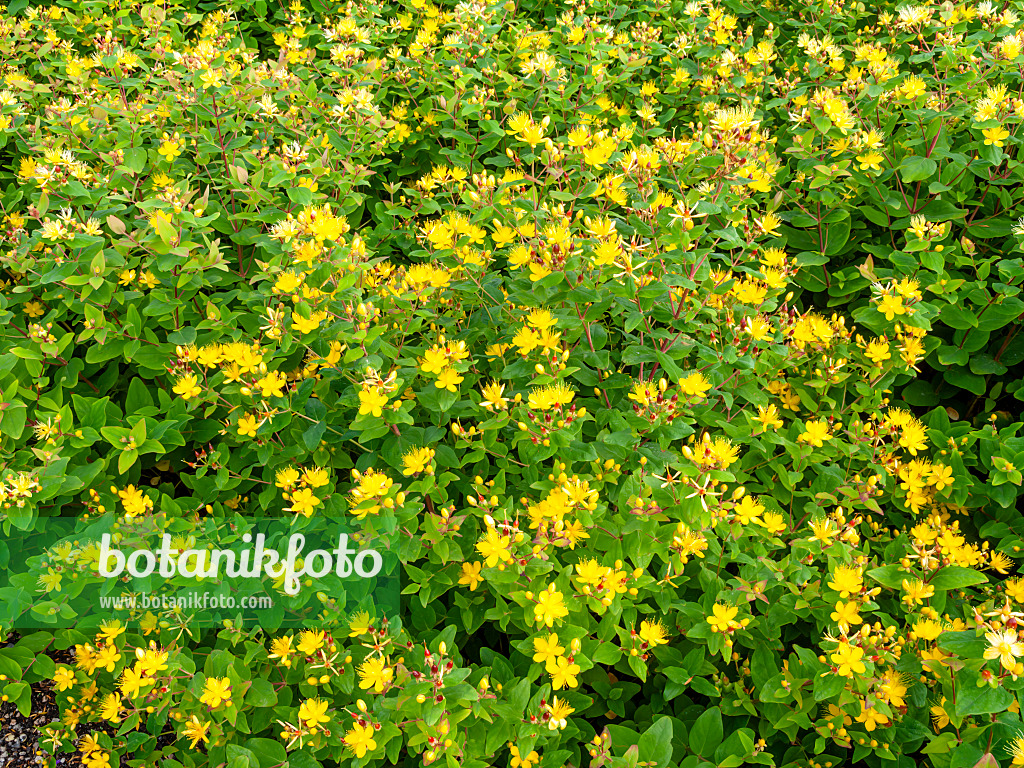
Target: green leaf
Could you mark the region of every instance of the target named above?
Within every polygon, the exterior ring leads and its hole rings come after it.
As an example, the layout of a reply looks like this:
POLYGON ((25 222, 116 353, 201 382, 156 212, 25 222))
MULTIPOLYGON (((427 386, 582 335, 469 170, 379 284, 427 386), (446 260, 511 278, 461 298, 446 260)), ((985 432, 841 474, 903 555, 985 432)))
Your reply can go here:
POLYGON ((302 437, 304 444, 309 451, 313 451, 320 443, 326 431, 326 424, 323 422, 317 422, 304 431, 302 437))
POLYGON ((31 707, 31 688, 26 682, 17 682, 6 685, 3 691, 10 701, 14 702, 22 716, 27 718, 32 714, 31 707))
POLYGON ((984 331, 992 331, 1001 328, 1020 317, 1024 312, 1024 302, 1015 297, 1004 297, 1000 303, 989 305, 978 318, 978 329, 984 331))
MULTIPOLYGON (((638 742, 639 750, 639 762, 655 763, 660 766, 666 766, 670 764, 673 752, 672 741, 673 728, 672 719, 667 716, 663 716, 641 735, 638 742)), ((691 737, 691 746, 693 742, 691 737)))
POLYGON ((615 664, 621 657, 622 653, 622 649, 618 646, 612 643, 602 643, 597 649, 592 656, 592 660, 596 663, 605 664, 615 664))
POLYGON ((143 378, 134 377, 129 385, 127 397, 125 403, 125 408, 127 413, 138 413, 139 409, 155 406, 154 402, 148 386, 143 378))
POLYGON ((689 745, 692 751, 702 757, 709 758, 721 742, 724 734, 721 710, 717 707, 712 707, 703 713, 694 723, 689 732, 689 745))
POLYGON ((874 569, 867 572, 868 576, 884 586, 894 589, 901 589, 903 580, 909 578, 911 574, 908 573, 896 565, 889 565, 874 569))
POLYGON ((272 707, 276 705, 278 701, 278 697, 273 685, 269 681, 262 679, 255 679, 245 696, 245 703, 254 707, 272 707))
POLYGON ((749 762, 747 758, 751 757, 755 749, 754 732, 747 728, 740 728, 730 734, 715 752, 714 761, 720 768, 737 768, 749 762))
POLYGON ((934 406, 939 403, 939 398, 933 387, 929 382, 922 380, 914 380, 903 389, 901 393, 904 400, 909 404, 914 406, 925 407, 934 406))
POLYGON ((285 763, 288 758, 284 745, 275 740, 263 738, 255 738, 247 740, 244 745, 257 758, 260 768, 268 768, 285 763))
POLYGON ((851 219, 848 217, 843 220, 829 225, 825 232, 825 254, 831 256, 837 255, 846 245, 849 240, 851 229, 851 219))
POLYGON ((20 680, 22 675, 22 667, 12 658, 6 648, 0 651, 0 673, 9 679, 20 680))
POLYGON ((838 675, 831 674, 827 675, 819 675, 814 678, 814 700, 819 701, 830 699, 838 695, 845 688, 845 679, 838 675))
POLYGON ((1008 370, 1007 366, 995 360, 992 355, 985 353, 971 355, 969 367, 972 372, 979 375, 1002 375, 1008 370))
POLYGON ((313 194, 310 188, 303 186, 296 185, 288 188, 287 192, 289 199, 297 205, 302 206, 307 206, 311 204, 313 194))
POLYGON ((960 566, 950 565, 940 570, 929 582, 936 590, 962 589, 966 587, 987 582, 988 578, 982 572, 960 566))
MULTIPOLYGON (((167 220, 160 216, 155 216, 153 220, 157 233, 164 245, 171 245, 177 234, 175 229, 167 220)), ((186 282, 190 277, 186 271, 180 276, 186 278, 186 282)))
POLYGON ((1010 706, 1014 698, 1011 692, 1002 687, 991 687, 986 681, 979 686, 980 678, 978 673, 964 669, 959 672, 956 677, 956 692, 955 715, 960 718, 972 715, 983 715, 1003 712, 1010 706))
POLYGON ((138 458, 139 454, 137 450, 132 449, 130 450, 125 450, 120 453, 118 460, 118 473, 123 474, 129 470, 134 465, 138 458))
POLYGON ((981 658, 987 644, 983 638, 978 638, 974 630, 954 632, 942 632, 937 641, 940 648, 958 655, 964 658, 981 658))
POLYGON ((236 744, 228 744, 226 752, 229 768, 259 768, 259 762, 255 754, 250 750, 236 744))
POLYGON ((937 164, 934 159, 917 156, 909 156, 904 158, 899 167, 900 175, 904 182, 911 182, 922 181, 932 176, 935 172, 937 168, 937 164))
POLYGON ((978 396, 983 396, 987 389, 985 380, 982 376, 970 372, 964 369, 951 369, 943 372, 943 378, 950 384, 961 389, 964 389, 978 396))
POLYGON ((8 403, 0 403, 0 434, 10 437, 16 440, 20 438, 22 434, 26 423, 27 415, 27 408, 25 404, 20 402, 12 402, 8 403))
POLYGON ((316 759, 304 751, 296 751, 289 754, 289 764, 290 768, 322 768, 322 764, 316 759))
POLYGON ((965 330, 971 328, 977 328, 979 324, 978 318, 969 310, 963 308, 955 304, 948 304, 942 308, 939 315, 939 319, 944 323, 950 327, 959 330, 965 330))
POLYGON ((137 147, 134 147, 124 150, 124 156, 123 165, 131 171, 135 173, 140 173, 144 170, 148 157, 145 149, 137 147))
POLYGON ((20 530, 28 531, 32 529, 37 516, 35 509, 29 506, 19 508, 15 507, 7 511, 8 517, 13 525, 20 530))

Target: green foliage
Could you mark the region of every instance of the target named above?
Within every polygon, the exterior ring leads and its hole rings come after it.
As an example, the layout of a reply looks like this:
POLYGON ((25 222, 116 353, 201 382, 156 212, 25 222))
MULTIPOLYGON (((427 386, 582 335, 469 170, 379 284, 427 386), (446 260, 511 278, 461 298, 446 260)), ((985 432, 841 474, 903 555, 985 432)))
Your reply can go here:
POLYGON ((50 752, 80 750, 87 766, 275 768, 337 765, 683 766, 994 766, 1024 756, 1018 695, 1024 676, 1018 630, 1024 581, 1009 577, 1024 545, 1019 498, 1024 446, 1014 408, 1021 395, 1019 212, 1020 26, 1016 12, 971 5, 899 9, 861 4, 505 3, 335 5, 10 5, 0 27, 2 69, 0 292, 0 524, 8 536, 41 531, 58 514, 86 523, 113 512, 127 537, 159 518, 184 539, 211 522, 276 515, 301 528, 343 516, 402 562, 403 600, 397 615, 343 612, 333 603, 302 633, 231 625, 203 634, 162 613, 86 631, 66 614, 80 572, 96 561, 88 545, 57 552, 32 571, 0 541, 7 616, 41 605, 73 626, 28 634, 0 652, 3 693, 25 711, 32 684, 52 679, 64 714, 47 743, 50 752), (72 650, 76 663, 52 663, 49 650, 72 650))

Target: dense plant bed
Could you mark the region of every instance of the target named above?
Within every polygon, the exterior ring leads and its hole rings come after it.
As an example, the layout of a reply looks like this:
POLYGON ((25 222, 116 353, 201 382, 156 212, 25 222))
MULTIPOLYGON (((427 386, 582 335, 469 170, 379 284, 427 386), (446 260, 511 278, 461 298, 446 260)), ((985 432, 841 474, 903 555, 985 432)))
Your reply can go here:
POLYGON ((1024 763, 1018 694, 1024 685, 1022 518, 1021 362, 1020 145, 1024 32, 1018 4, 710 3, 291 3, 30 5, 14 0, 0 24, 0 497, 0 618, 22 632, 0 654, 2 694, 28 717, 41 690, 52 691, 61 715, 40 740, 51 766, 74 751, 85 766, 272 768, 384 764, 519 768, 758 765, 989 768, 1024 763), (396 554, 403 584, 399 611, 326 593, 306 627, 192 626, 168 612, 139 611, 126 622, 87 623, 74 602, 100 555, 84 541, 26 561, 16 543, 64 518, 84 528, 113 513, 120 537, 166 529, 185 550, 198 531, 272 517, 305 531, 342 517, 359 529, 359 542, 396 554))

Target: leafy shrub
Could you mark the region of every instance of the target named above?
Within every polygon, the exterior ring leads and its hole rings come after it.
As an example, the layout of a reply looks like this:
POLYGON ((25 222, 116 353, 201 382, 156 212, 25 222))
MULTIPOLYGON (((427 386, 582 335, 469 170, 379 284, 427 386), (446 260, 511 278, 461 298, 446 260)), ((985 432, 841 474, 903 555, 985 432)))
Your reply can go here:
MULTIPOLYGON (((1012 577, 1024 527, 1016 507, 1024 447, 1008 396, 1022 392, 1009 368, 1022 362, 1015 192, 1021 37, 1017 13, 987 4, 901 9, 848 4, 754 8, 703 3, 436 4, 405 4, 187 10, 173 5, 13 7, 2 23, 4 172, 0 382, 5 531, 36 531, 50 516, 118 513, 127 528, 162 511, 183 528, 199 518, 347 516, 365 525, 366 540, 399 552, 407 597, 391 621, 358 612, 294 634, 228 626, 214 633, 185 632, 164 616, 142 617, 142 628, 29 632, 0 654, 7 698, 28 709, 32 684, 52 678, 64 715, 45 743, 50 752, 78 749, 86 765, 275 767, 354 763, 543 766, 808 766, 933 764, 939 768, 1024 762, 1018 694, 1024 669, 1017 628, 1024 582, 1012 577), (73 648, 74 664, 41 654, 73 648)), ((2 591, 9 605, 47 599, 58 612, 89 549, 2 591)), ((0 566, 20 566, 0 545, 0 566)))

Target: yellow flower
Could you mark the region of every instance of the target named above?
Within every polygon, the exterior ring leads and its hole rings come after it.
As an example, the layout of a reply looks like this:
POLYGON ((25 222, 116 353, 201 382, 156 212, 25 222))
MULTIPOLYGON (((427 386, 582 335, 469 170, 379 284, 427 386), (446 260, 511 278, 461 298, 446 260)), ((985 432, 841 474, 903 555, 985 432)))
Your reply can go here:
MULTIPOLYGON (((1012 757, 1012 765, 1017 766, 1024 765, 1024 734, 1019 733, 1008 746, 1009 753, 1012 757)), ((949 724, 948 715, 945 719, 945 724, 949 724)))
POLYGON ((989 644, 984 653, 984 659, 999 659, 1001 664, 1005 669, 1013 671, 1017 665, 1016 658, 1024 655, 1024 643, 1017 641, 1018 636, 1016 630, 1007 630, 999 632, 986 633, 985 637, 989 644))
POLYGON ((887 321, 892 321, 896 315, 903 315, 907 313, 907 309, 903 304, 902 298, 898 296, 886 294, 882 298, 876 309, 885 316, 887 321))
POLYGON ((283 397, 283 389, 287 383, 287 379, 285 375, 278 371, 273 371, 268 373, 257 381, 256 385, 261 391, 262 398, 275 397, 283 397))
POLYGON ((551 628, 556 620, 560 620, 568 615, 568 609, 564 604, 562 594, 552 585, 538 595, 538 600, 534 608, 535 621, 551 628))
POLYGON ((1014 600, 1015 602, 1024 604, 1024 578, 1015 578, 1005 581, 1004 585, 1007 596, 1014 600))
POLYGON ((295 654, 296 650, 292 646, 292 638, 291 635, 272 639, 270 653, 268 653, 268 658, 273 659, 281 659, 282 664, 287 667, 291 665, 291 656, 295 654))
POLYGON ((186 401, 201 394, 203 389, 198 384, 198 378, 193 374, 187 374, 178 378, 176 385, 175 385, 172 391, 186 401))
POLYGON ((121 697, 111 692, 103 701, 99 710, 99 714, 108 721, 114 723, 120 722, 120 717, 122 705, 121 697))
POLYGON ((913 638, 929 641, 935 640, 943 631, 942 625, 937 621, 929 619, 922 619, 913 625, 911 636, 913 638))
POLYGON ((255 437, 257 431, 259 427, 259 422, 256 416, 251 414, 246 413, 238 421, 237 426, 239 435, 243 437, 255 437))
POLYGON ((392 681, 393 671, 383 657, 377 658, 369 658, 359 667, 358 672, 360 679, 360 688, 366 690, 372 688, 375 693, 382 693, 387 685, 392 681))
POLYGON ((884 726, 888 724, 888 718, 884 715, 878 712, 873 708, 868 707, 862 701, 862 708, 861 712, 856 718, 857 722, 864 723, 865 730, 870 732, 876 729, 879 725, 884 726))
POLYGON ((119 687, 122 693, 130 699, 135 698, 142 687, 152 684, 154 679, 147 676, 137 664, 136 666, 124 669, 119 687))
POLYGON ((905 100, 909 101, 913 101, 925 93, 925 83, 923 79, 915 75, 909 75, 903 82, 900 87, 895 90, 900 93, 905 100))
POLYGON ((471 591, 475 591, 477 587, 483 580, 480 574, 482 567, 482 562, 463 562, 459 582, 458 583, 469 587, 471 591))
POLYGON ((711 626, 713 632, 727 633, 733 630, 741 627, 741 623, 736 621, 735 618, 738 614, 739 610, 737 606, 728 606, 718 603, 714 603, 712 611, 712 615, 706 619, 711 626))
POLYGON ((27 157, 22 157, 20 161, 19 176, 24 179, 28 179, 34 177, 38 167, 38 163, 34 159, 27 157))
POLYGON ((860 170, 881 170, 880 163, 883 159, 882 155, 874 151, 869 152, 858 156, 857 160, 860 164, 860 170))
MULTIPOLYGON (((943 696, 941 700, 937 705, 930 707, 931 718, 936 730, 940 730, 950 723, 949 717, 944 708, 947 699, 943 696)), ((1022 758, 1024 758, 1024 750, 1022 750, 1022 758)), ((1022 759, 1021 764, 1024 764, 1024 759, 1022 759)))
POLYGON ((884 361, 891 359, 891 354, 889 344, 885 339, 874 339, 868 343, 865 349, 865 354, 874 366, 880 367, 884 361))
POLYGON ((481 388, 481 393, 484 399, 480 403, 481 406, 489 410, 496 409, 505 411, 508 407, 508 399, 503 396, 504 389, 504 385, 493 380, 487 385, 481 388))
POLYGON ((304 282, 304 275, 292 272, 283 272, 278 277, 273 287, 273 292, 289 294, 296 292, 304 282))
POLYGON ((751 523, 752 521, 757 522, 757 520, 764 511, 764 506, 757 501, 755 496, 745 495, 737 505, 733 509, 733 513, 736 521, 745 526, 751 523))
POLYGON ((1004 147, 1003 140, 1009 137, 1009 132, 1001 126, 983 129, 984 143, 986 146, 991 145, 998 147, 1004 147))
POLYGON ((510 536, 501 536, 495 528, 491 527, 475 547, 484 559, 487 567, 494 567, 500 563, 511 562, 513 557, 509 551, 510 536))
POLYGON ((345 734, 344 742, 353 752, 357 758, 363 758, 368 751, 376 750, 377 744, 373 737, 374 729, 371 725, 364 726, 357 723, 345 734))
POLYGON ((176 158, 182 154, 182 146, 178 141, 172 140, 164 140, 161 144, 157 152, 169 162, 173 162, 176 158))
POLYGON ((313 312, 308 320, 297 313, 292 313, 292 328, 300 334, 304 335, 312 332, 318 328, 320 324, 326 317, 326 312, 313 312))
POLYGON ((547 671, 551 672, 555 667, 556 660, 564 654, 565 648, 559 644, 558 634, 552 633, 546 637, 542 636, 534 637, 533 644, 534 652, 533 661, 544 663, 547 671))
POLYGON ((297 650, 305 656, 311 656, 324 647, 326 632, 317 630, 303 630, 300 634, 300 640, 297 646, 297 650))
POLYGON ((813 533, 811 540, 819 541, 826 546, 832 545, 832 537, 839 532, 832 528, 832 521, 828 518, 820 518, 813 520, 809 523, 813 533))
POLYGON ((358 395, 360 403, 359 411, 359 415, 371 415, 378 418, 382 416, 382 409, 388 402, 388 396, 378 388, 368 385, 364 385, 358 395))
POLYGON ((551 716, 548 724, 549 730, 560 730, 565 729, 567 725, 566 718, 570 715, 575 712, 574 708, 567 705, 566 703, 555 696, 548 708, 548 710, 551 716))
POLYGON ((859 606, 856 601, 851 600, 847 602, 838 601, 835 607, 835 611, 831 613, 831 619, 836 622, 841 632, 847 633, 852 625, 858 625, 862 623, 859 613, 859 606))
POLYGON ((516 230, 505 226, 495 218, 494 222, 495 228, 492 239, 496 248, 500 248, 504 247, 518 238, 516 230))
POLYGON ((330 721, 330 717, 326 714, 328 707, 328 702, 319 698, 314 699, 308 699, 300 705, 298 716, 299 720, 308 728, 315 730, 320 723, 325 723, 330 721))
POLYGON ((302 488, 291 495, 291 506, 285 509, 291 511, 297 514, 302 514, 308 518, 312 516, 313 509, 320 503, 320 499, 312 494, 314 493, 308 488, 302 488))
POLYGON ((952 467, 946 466, 940 463, 936 463, 931 466, 929 481, 938 492, 953 484, 953 472, 952 467))
POLYGON ((908 678, 905 674, 890 669, 883 674, 879 689, 879 694, 886 704, 896 707, 901 707, 905 706, 905 696, 907 692, 907 686, 908 678))
POLYGON ((47 592, 56 591, 61 591, 61 587, 62 575, 54 571, 53 568, 48 568, 48 572, 39 577, 38 582, 47 592))
POLYGON ((447 366, 448 357, 444 349, 436 346, 426 351, 420 363, 420 369, 426 373, 435 374, 440 374, 447 366))
POLYGON ((775 512, 770 512, 764 514, 762 519, 755 521, 762 526, 772 535, 777 535, 785 531, 787 527, 782 514, 775 512))
POLYGON ((45 313, 45 308, 40 302, 32 300, 26 303, 23 307, 23 312, 32 318, 39 317, 45 313))
POLYGON ((798 437, 798 442, 805 442, 809 443, 815 447, 822 447, 825 441, 832 439, 832 435, 828 423, 822 419, 805 422, 805 431, 798 437))
POLYGON ((305 469, 302 474, 302 481, 306 484, 312 487, 317 488, 327 485, 330 481, 330 474, 327 469, 320 467, 305 469))
POLYGON ((668 640, 663 625, 658 621, 651 622, 643 620, 638 634, 642 641, 653 647, 663 644, 667 644, 668 640))
POLYGON ((199 742, 201 741, 205 744, 209 743, 209 739, 207 734, 210 724, 209 722, 202 722, 196 715, 192 715, 191 719, 187 722, 183 730, 183 735, 187 738, 191 740, 190 749, 194 750, 199 742))
POLYGON ((765 216, 755 222, 764 234, 774 236, 778 235, 778 229, 782 223, 778 216, 773 213, 767 213, 765 216))
POLYGON ((903 579, 902 584, 903 591, 907 593, 903 596, 902 601, 909 606, 915 605, 921 605, 924 599, 928 599, 934 595, 935 591, 933 586, 924 584, 920 579, 915 579, 911 580, 903 579))
POLYGON ((840 597, 844 599, 852 595, 856 595, 860 593, 863 587, 862 577, 860 569, 856 567, 846 566, 838 566, 827 586, 839 593, 840 597))
POLYGON ((698 372, 693 372, 679 381, 678 383, 684 395, 701 399, 705 398, 707 391, 711 389, 712 385, 702 373, 698 372))
POLYGON ((446 389, 451 392, 457 392, 458 388, 458 384, 462 382, 464 378, 453 368, 447 367, 439 374, 438 378, 435 382, 435 387, 439 389, 446 389))
POLYGON ((510 764, 511 768, 533 768, 540 762, 540 756, 535 750, 530 752, 525 758, 521 758, 519 750, 516 746, 510 746, 511 757, 510 764))
POLYGON ((433 474, 433 468, 431 464, 435 454, 435 450, 425 447, 413 449, 402 456, 403 468, 403 475, 408 476, 420 473, 425 471, 429 474, 433 474))
POLYGON ((777 407, 773 404, 766 408, 761 406, 757 406, 758 415, 754 420, 761 424, 762 431, 766 431, 770 428, 777 429, 783 426, 784 422, 779 417, 779 413, 777 407))
POLYGON ((855 647, 846 642, 841 642, 838 648, 831 656, 832 662, 837 665, 837 674, 844 677, 852 677, 856 674, 863 674, 866 670, 866 666, 861 660, 864 655, 864 650, 859 647, 855 647))
POLYGON ((62 665, 56 668, 53 678, 54 686, 59 692, 71 689, 75 682, 75 673, 71 668, 62 665))
POLYGON ((201 702, 208 705, 212 708, 216 708, 222 704, 231 705, 231 683, 228 677, 218 678, 212 677, 206 679, 202 695, 200 697, 201 702))
POLYGON ((563 688, 575 688, 578 684, 576 677, 581 671, 580 666, 570 661, 564 657, 560 656, 554 662, 548 671, 552 678, 552 686, 554 690, 560 690, 563 688))
POLYGON ((544 142, 545 138, 545 130, 550 121, 550 116, 545 116, 540 123, 536 123, 530 118, 522 127, 518 132, 518 137, 532 148, 544 142))
POLYGON ((292 466, 288 466, 277 471, 275 478, 275 485, 286 490, 290 490, 299 481, 300 475, 299 470, 292 466))
POLYGON ((352 616, 349 622, 349 637, 359 637, 370 633, 373 626, 373 621, 370 616, 368 611, 359 611, 352 616))
POLYGON ((206 89, 219 87, 223 82, 221 70, 212 70, 206 69, 200 75, 200 79, 204 88, 206 89))

